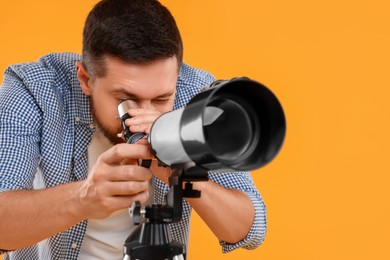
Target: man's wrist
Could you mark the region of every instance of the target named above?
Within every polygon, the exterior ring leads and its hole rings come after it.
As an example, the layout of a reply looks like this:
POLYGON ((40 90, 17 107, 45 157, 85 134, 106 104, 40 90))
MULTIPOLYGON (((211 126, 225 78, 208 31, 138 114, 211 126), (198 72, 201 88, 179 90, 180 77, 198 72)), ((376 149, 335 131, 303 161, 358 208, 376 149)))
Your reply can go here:
POLYGON ((82 204, 82 194, 81 196, 83 184, 84 181, 78 181, 80 182, 76 182, 69 184, 69 189, 67 189, 69 196, 69 203, 68 207, 65 207, 64 210, 65 210, 64 214, 68 215, 73 219, 78 220, 76 221, 81 221, 87 218, 86 214, 84 213, 85 209, 85 205, 82 204))

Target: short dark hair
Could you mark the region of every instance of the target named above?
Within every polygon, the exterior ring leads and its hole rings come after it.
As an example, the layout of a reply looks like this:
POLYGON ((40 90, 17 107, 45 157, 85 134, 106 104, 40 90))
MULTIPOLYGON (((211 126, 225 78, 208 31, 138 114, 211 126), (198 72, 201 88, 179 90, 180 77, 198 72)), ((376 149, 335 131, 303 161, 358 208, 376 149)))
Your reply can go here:
POLYGON ((105 75, 104 57, 109 56, 117 58, 125 62, 137 64, 148 63, 161 59, 176 56, 179 68, 181 64, 183 56, 183 46, 181 37, 175 21, 169 10, 156 0, 102 0, 96 4, 87 17, 83 33, 83 47, 82 52, 83 58, 83 62, 92 77, 105 75))

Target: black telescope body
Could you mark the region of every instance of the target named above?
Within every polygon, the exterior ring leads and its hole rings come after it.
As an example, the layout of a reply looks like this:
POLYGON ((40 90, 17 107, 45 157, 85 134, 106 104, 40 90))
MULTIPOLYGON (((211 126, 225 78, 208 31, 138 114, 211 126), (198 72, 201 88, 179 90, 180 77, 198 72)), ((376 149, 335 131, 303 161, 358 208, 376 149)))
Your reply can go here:
POLYGON ((209 170, 219 171, 228 169, 232 170, 245 171, 259 168, 271 161, 276 156, 282 145, 285 136, 286 126, 283 110, 276 96, 265 86, 255 81, 243 77, 225 81, 217 81, 193 98, 184 109, 163 114, 152 126, 149 137, 149 141, 156 157, 166 165, 170 165, 192 161, 197 165, 209 170))

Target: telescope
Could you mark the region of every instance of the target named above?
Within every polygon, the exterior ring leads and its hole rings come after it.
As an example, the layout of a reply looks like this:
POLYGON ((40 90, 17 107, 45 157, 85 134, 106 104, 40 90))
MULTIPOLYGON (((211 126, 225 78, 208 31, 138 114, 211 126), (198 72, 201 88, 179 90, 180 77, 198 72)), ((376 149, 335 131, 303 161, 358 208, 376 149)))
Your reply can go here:
MULTIPOLYGON (((124 101, 119 104, 118 109, 122 124, 123 134, 127 143, 135 143, 142 138, 146 138, 160 166, 172 167, 172 174, 169 180, 169 190, 166 196, 164 205, 154 204, 142 208, 139 202, 134 203, 130 210, 135 224, 142 224, 126 239, 124 247, 124 260, 177 260, 184 259, 186 252, 185 245, 171 239, 168 224, 181 221, 182 212, 182 198, 187 197, 197 198, 201 196, 201 192, 192 188, 192 181, 208 181, 208 171, 223 174, 223 172, 246 171, 254 170, 264 166, 273 160, 280 150, 284 141, 286 130, 286 123, 282 106, 274 94, 263 84, 245 77, 240 77, 227 80, 218 80, 207 86, 198 94, 192 98, 186 107, 165 113, 156 119, 151 128, 148 137, 143 133, 132 133, 124 123, 126 119, 130 117, 127 112, 132 105, 131 101, 124 101)), ((150 160, 140 162, 142 166, 150 167, 150 160)))

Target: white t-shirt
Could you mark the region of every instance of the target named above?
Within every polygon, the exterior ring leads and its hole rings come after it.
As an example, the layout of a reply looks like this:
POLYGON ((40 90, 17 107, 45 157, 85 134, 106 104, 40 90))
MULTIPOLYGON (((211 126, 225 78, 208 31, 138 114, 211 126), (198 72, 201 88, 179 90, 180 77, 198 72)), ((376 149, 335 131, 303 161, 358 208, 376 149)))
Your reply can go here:
MULTIPOLYGON (((89 219, 87 229, 78 259, 84 260, 107 259, 123 259, 123 246, 126 239, 135 229, 136 227, 133 223, 127 209, 122 210, 114 213, 106 219, 89 219)), ((108 139, 97 129, 93 137, 90 145, 88 149, 88 173, 91 169, 100 155, 113 146, 108 139)), ((152 190, 150 187, 149 193, 151 198, 152 190)))

